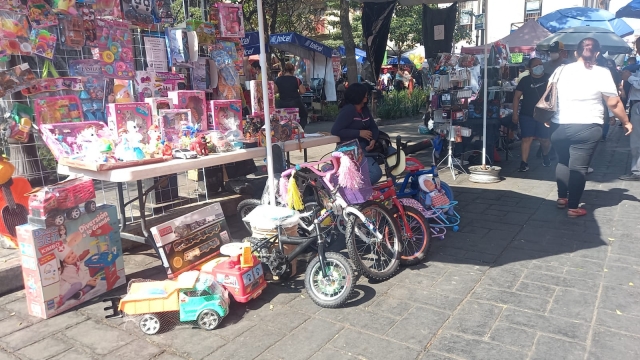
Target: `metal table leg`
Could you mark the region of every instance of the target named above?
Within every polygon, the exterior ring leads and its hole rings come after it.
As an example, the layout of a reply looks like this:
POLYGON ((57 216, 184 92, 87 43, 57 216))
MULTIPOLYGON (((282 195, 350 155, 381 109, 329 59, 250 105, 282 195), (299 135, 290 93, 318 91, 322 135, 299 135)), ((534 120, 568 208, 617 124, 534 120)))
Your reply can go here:
POLYGON ((305 163, 309 162, 308 161, 308 156, 306 147, 303 151, 303 158, 305 163))
POLYGON ((120 229, 121 233, 125 231, 127 225, 125 208, 126 208, 124 199, 123 190, 123 185, 120 181, 117 184, 117 191, 118 207, 120 214, 120 229))

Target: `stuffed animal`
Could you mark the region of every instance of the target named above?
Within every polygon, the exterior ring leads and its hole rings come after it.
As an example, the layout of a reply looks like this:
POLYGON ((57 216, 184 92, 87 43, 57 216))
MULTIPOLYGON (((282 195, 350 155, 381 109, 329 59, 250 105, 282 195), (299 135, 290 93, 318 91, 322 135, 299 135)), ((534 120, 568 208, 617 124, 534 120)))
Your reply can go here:
POLYGON ((191 151, 195 151, 198 155, 203 156, 208 155, 208 146, 206 137, 204 135, 200 137, 193 140, 190 145, 190 149, 191 151))

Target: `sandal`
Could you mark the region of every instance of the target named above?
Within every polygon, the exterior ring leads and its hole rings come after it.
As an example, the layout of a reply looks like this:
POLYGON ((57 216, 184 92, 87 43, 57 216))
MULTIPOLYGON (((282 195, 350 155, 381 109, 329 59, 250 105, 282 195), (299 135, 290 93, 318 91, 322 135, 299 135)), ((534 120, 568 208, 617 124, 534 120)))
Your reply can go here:
POLYGON ((576 209, 568 209, 567 213, 570 218, 574 218, 586 215, 587 213, 588 212, 584 209, 580 208, 576 209))
POLYGON ((558 198, 557 201, 557 207, 561 209, 565 208, 567 206, 568 200, 567 198, 558 198))

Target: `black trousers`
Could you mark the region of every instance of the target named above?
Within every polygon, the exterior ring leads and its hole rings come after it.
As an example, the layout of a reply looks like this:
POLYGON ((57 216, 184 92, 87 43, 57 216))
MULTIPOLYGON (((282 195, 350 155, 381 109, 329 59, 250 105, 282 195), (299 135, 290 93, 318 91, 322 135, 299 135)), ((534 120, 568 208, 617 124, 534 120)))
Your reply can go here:
POLYGON ((308 113, 306 108, 301 98, 290 100, 280 100, 278 108, 299 108, 300 124, 304 130, 308 122, 308 113))
POLYGON ((558 198, 568 198, 568 209, 577 209, 586 184, 586 174, 593 155, 600 139, 602 135, 602 124, 560 124, 552 123, 553 134, 551 136, 551 141, 558 156, 558 164, 556 170, 556 177, 558 192, 558 198))

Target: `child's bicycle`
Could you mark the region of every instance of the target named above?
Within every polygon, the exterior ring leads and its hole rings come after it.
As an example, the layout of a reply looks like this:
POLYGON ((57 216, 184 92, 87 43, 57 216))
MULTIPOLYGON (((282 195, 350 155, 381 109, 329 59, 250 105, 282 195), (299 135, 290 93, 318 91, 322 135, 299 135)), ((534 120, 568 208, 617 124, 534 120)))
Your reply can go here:
MULTIPOLYGON (((278 234, 267 239, 250 239, 262 262, 266 264, 274 275, 279 276, 286 275, 290 268, 290 263, 298 256, 309 249, 317 249, 318 257, 309 264, 305 276, 305 285, 314 302, 323 307, 337 307, 345 302, 353 286, 353 277, 351 268, 344 265, 345 257, 336 253, 324 253, 324 247, 327 242, 326 232, 322 231, 321 224, 337 214, 342 214, 350 221, 365 225, 363 229, 354 229, 352 239, 357 234, 359 239, 365 239, 379 250, 380 263, 385 265, 371 269, 364 265, 361 257, 355 257, 350 259, 363 275, 373 274, 377 278, 384 278, 385 274, 394 274, 399 266, 398 260, 400 251, 399 231, 393 220, 393 216, 383 207, 376 203, 355 207, 347 203, 338 190, 353 188, 354 184, 345 183, 338 176, 338 185, 332 186, 332 177, 346 168, 340 162, 347 161, 352 162, 342 153, 334 152, 329 160, 299 165, 282 173, 281 182, 289 178, 295 179, 295 185, 289 182, 289 186, 297 188, 310 188, 317 205, 311 214, 307 213, 301 215, 313 218, 313 231, 309 236, 293 237, 282 235, 282 229, 278 225, 278 234), (331 170, 324 172, 314 168, 329 161, 333 164, 331 170), (292 253, 285 256, 283 246, 284 245, 298 245, 292 253), (269 253, 269 249, 277 239, 278 248, 269 253), (375 217, 369 218, 369 214, 375 214, 375 217)), ((289 193, 289 188, 280 186, 281 198, 288 202, 302 202, 282 195, 289 193)))

